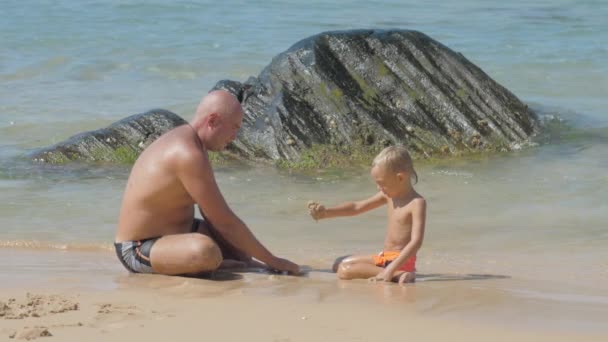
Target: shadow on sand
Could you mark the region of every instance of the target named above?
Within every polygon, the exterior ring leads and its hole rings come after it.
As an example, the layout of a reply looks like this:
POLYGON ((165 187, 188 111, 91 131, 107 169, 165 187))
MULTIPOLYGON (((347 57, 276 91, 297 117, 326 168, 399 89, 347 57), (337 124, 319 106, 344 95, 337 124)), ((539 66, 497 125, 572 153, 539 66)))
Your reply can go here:
MULTIPOLYGON (((416 282, 435 281, 454 281, 477 280, 506 279, 511 278, 510 276, 506 275, 484 274, 469 274, 427 273, 416 273, 416 282)), ((317 269, 303 266, 304 276, 309 276, 309 273, 315 272, 335 274, 335 272, 331 269, 317 269)))
POLYGON ((423 274, 417 273, 416 280, 420 282, 427 281, 448 281, 471 280, 478 280, 501 279, 507 279, 512 277, 504 275, 480 274, 423 274))
MULTIPOLYGON (((263 275, 287 275, 282 273, 264 268, 259 268, 241 268, 225 269, 193 275, 186 276, 184 277, 203 279, 222 282, 240 280, 244 278, 246 273, 251 273, 263 275)), ((437 273, 417 273, 416 278, 416 282, 438 281, 456 281, 479 280, 507 279, 512 277, 506 275, 486 274, 459 274, 437 273)), ((315 273, 330 274, 335 274, 332 269, 323 269, 313 268, 309 266, 303 265, 301 274, 295 277, 308 278, 315 278, 315 273)))

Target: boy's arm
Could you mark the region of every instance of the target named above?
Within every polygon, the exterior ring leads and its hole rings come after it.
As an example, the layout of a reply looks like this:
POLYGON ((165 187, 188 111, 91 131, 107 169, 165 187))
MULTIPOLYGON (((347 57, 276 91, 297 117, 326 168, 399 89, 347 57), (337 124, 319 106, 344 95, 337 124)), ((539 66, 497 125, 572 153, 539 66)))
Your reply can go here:
POLYGON ((309 204, 310 215, 316 220, 320 219, 344 216, 354 216, 379 207, 386 203, 386 198, 381 191, 367 199, 354 202, 346 202, 336 206, 327 208, 317 203, 313 202, 309 204))
POLYGON ((415 201, 412 212, 412 229, 410 242, 401 250, 400 254, 385 270, 390 277, 385 281, 390 281, 393 273, 401 267, 410 257, 414 256, 422 244, 424 236, 426 216, 426 201, 422 198, 415 201))

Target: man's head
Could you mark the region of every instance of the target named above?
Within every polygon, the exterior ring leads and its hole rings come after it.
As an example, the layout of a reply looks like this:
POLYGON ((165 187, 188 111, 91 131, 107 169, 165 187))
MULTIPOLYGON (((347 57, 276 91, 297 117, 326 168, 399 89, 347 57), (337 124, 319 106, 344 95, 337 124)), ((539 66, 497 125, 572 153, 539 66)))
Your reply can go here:
POLYGON ((404 147, 398 146, 390 146, 381 151, 374 159, 372 163, 371 175, 380 190, 389 197, 395 196, 405 189, 411 186, 411 177, 415 177, 417 182, 417 175, 413 167, 412 160, 408 152, 404 147))
POLYGON ((197 108, 195 116, 191 123, 197 134, 206 148, 212 151, 219 151, 224 149, 229 143, 235 139, 238 131, 241 126, 243 118, 243 110, 237 98, 227 91, 221 90, 215 90, 206 95, 201 101, 197 108))

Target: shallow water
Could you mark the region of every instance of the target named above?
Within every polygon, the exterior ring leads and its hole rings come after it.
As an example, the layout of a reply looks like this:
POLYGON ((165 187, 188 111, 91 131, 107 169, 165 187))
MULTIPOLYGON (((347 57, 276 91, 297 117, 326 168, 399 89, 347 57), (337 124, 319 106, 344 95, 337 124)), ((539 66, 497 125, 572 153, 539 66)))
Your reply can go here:
MULTIPOLYGON (((110 253, 121 197, 128 173, 128 167, 89 166, 51 167, 31 164, 22 157, 31 149, 52 144, 84 130, 97 129, 123 117, 157 107, 168 108, 189 119, 199 98, 220 79, 242 80, 259 73, 272 57, 301 39, 321 31, 356 28, 406 28, 419 30, 460 52, 542 114, 563 117, 566 126, 541 139, 539 146, 513 153, 431 163, 416 161, 420 181, 417 188, 429 202, 427 233, 418 264, 420 274, 439 274, 439 279, 461 279, 455 282, 420 282, 417 286, 439 302, 434 310, 483 316, 484 310, 463 310, 464 302, 441 304, 456 286, 473 298, 479 285, 494 293, 508 293, 507 299, 519 298, 507 313, 531 312, 530 305, 542 300, 548 312, 566 312, 574 303, 583 316, 560 316, 566 326, 583 324, 599 304, 605 312, 608 284, 608 112, 608 68, 605 62, 608 51, 608 7, 601 1, 473 1, 445 2, 346 1, 334 5, 318 1, 276 1, 257 4, 235 1, 217 3, 172 1, 24 1, 3 1, 0 29, 0 253, 4 254, 0 274, 22 273, 24 283, 31 273, 44 277, 89 267, 108 276, 106 286, 115 286, 115 274, 123 272, 110 253), (78 253, 104 254, 104 262, 79 263, 78 253), (490 279, 466 278, 482 274, 490 279), (41 261, 36 252, 51 258, 41 261)), ((266 167, 217 169, 218 182, 230 205, 272 251, 317 269, 327 269, 335 257, 351 252, 375 253, 382 247, 385 219, 383 208, 359 217, 317 222, 306 216, 306 201, 313 199, 329 204, 368 197, 376 190, 366 170, 291 173, 266 167)), ((332 275, 320 272, 321 283, 334 283, 332 275)))

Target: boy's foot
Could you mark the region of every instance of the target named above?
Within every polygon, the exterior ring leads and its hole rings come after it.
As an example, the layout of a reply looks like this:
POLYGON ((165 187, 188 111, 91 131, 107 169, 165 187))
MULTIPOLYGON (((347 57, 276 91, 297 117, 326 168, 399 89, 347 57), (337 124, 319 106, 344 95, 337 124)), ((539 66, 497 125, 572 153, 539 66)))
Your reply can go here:
POLYGON ((415 281, 415 273, 413 272, 406 272, 399 276, 398 283, 401 284, 410 283, 414 283, 415 281))

